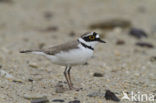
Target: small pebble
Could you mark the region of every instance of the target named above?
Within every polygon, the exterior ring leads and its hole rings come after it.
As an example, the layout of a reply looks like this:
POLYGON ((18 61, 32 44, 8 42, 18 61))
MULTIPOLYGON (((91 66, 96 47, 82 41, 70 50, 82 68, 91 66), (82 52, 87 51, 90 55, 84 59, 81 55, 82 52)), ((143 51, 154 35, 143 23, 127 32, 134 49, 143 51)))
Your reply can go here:
POLYGON ((114 93, 109 90, 106 90, 105 97, 106 100, 110 100, 114 101, 119 102, 120 100, 114 93))
POLYGON ((12 81, 12 82, 19 83, 23 83, 23 81, 19 79, 15 79, 13 80, 12 81))
POLYGON ((137 9, 137 11, 141 13, 145 13, 147 11, 145 6, 139 6, 137 9))
POLYGON ((154 90, 153 93, 156 93, 156 90, 154 90))
POLYGON ((0 3, 12 3, 14 1, 10 0, 0 0, 0 3))
POLYGON ((42 97, 44 98, 39 98, 31 100, 31 103, 48 103, 50 101, 46 98, 48 97, 42 97))
POLYGON ((151 62, 155 62, 156 60, 156 56, 152 56, 150 59, 151 62))
POLYGON ((55 99, 53 100, 51 101, 53 102, 66 102, 62 99, 55 99))
POLYGON ((48 97, 41 95, 26 94, 24 94, 23 98, 24 96, 24 99, 32 100, 33 99, 42 99, 43 98, 44 99, 48 97))
POLYGON ((77 34, 73 31, 71 31, 69 34, 70 37, 73 37, 77 34))
POLYGON ((53 15, 51 12, 48 11, 44 13, 44 17, 49 20, 50 19, 54 16, 53 15))
POLYGON ((6 79, 14 80, 15 77, 14 77, 10 74, 4 70, 0 69, 0 76, 3 77, 8 78, 6 79))
POLYGON ((87 62, 82 65, 89 65, 89 63, 87 62))
POLYGON ((23 81, 19 79, 18 79, 7 72, 1 69, 0 70, 0 77, 3 77, 7 79, 12 82, 19 83, 23 83, 23 81))
POLYGON ((97 73, 97 72, 92 75, 95 77, 103 77, 103 74, 101 73, 97 73))
POLYGON ((25 42, 28 42, 30 40, 27 38, 23 38, 24 43, 25 42))
POLYGON ((125 44, 125 41, 123 40, 117 40, 116 43, 116 45, 121 45, 125 44))
POLYGON ((50 26, 42 30, 39 31, 43 32, 51 32, 59 30, 58 29, 58 27, 56 26, 50 26))
POLYGON ((33 82, 33 79, 31 78, 28 79, 29 82, 33 82))
POLYGON ((102 21, 98 23, 92 24, 88 27, 91 29, 99 29, 108 30, 116 28, 116 27, 125 28, 131 27, 131 22, 127 20, 121 19, 112 19, 110 20, 102 21))
POLYGON ((94 92, 87 95, 89 97, 104 97, 105 95, 105 93, 102 93, 99 91, 95 92, 94 92))
POLYGON ((38 47, 40 48, 38 49, 43 49, 43 48, 45 45, 45 43, 40 43, 38 47))
POLYGON ((38 68, 38 65, 35 63, 29 63, 29 66, 33 68, 38 68))
POLYGON ((55 87, 55 92, 58 93, 62 93, 66 90, 65 89, 63 85, 63 82, 59 81, 55 87))
POLYGON ((140 29, 135 28, 131 28, 129 32, 129 36, 130 35, 138 39, 142 39, 140 38, 145 37, 147 38, 148 37, 146 32, 140 29))
POLYGON ((116 50, 114 52, 115 57, 116 56, 120 56, 121 55, 120 51, 116 50))
POLYGON ((144 42, 137 42, 136 45, 142 47, 150 48, 154 48, 154 45, 150 43, 144 42))
POLYGON ((80 101, 79 100, 75 100, 73 101, 69 101, 69 103, 80 103, 80 101))
POLYGON ((99 103, 103 103, 100 99, 98 102, 99 103))

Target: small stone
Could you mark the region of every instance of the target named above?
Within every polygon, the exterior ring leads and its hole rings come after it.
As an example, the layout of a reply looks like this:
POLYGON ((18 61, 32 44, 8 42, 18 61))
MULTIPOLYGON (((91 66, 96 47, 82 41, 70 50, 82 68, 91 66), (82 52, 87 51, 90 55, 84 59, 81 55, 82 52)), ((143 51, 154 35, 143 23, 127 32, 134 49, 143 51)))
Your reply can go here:
POLYGON ((25 42, 28 42, 30 40, 27 38, 23 38, 24 43, 25 42))
POLYGON ((121 45, 125 44, 125 41, 123 40, 117 40, 116 45, 121 45))
POLYGON ((29 63, 29 66, 33 68, 38 68, 38 65, 35 63, 29 63))
POLYGON ((48 27, 39 31, 43 32, 51 32, 59 30, 58 29, 58 27, 56 26, 50 26, 48 27))
POLYGON ((89 65, 89 63, 87 62, 82 65, 89 65))
POLYGON ((16 78, 7 72, 1 69, 0 70, 0 77, 3 77, 12 82, 21 83, 23 83, 23 81, 19 79, 16 78))
POLYGON ((29 82, 33 82, 33 79, 31 78, 28 79, 29 82))
POLYGON ((100 89, 99 91, 93 92, 87 95, 89 97, 104 97, 105 95, 105 93, 101 93, 100 89))
POLYGON ((10 0, 0 0, 0 3, 12 3, 14 1, 10 0))
POLYGON ((100 99, 98 102, 99 103, 103 103, 100 99))
POLYGON ((69 34, 70 37, 73 37, 77 34, 73 31, 71 31, 69 34))
POLYGON ((73 101, 69 101, 69 103, 80 103, 80 101, 79 100, 75 100, 73 101))
POLYGON ((119 102, 120 100, 114 93, 109 90, 106 90, 105 96, 106 100, 110 100, 114 101, 119 102))
POLYGON ((154 48, 154 45, 150 43, 144 42, 137 42, 136 45, 142 47, 150 48, 154 48))
POLYGON ((121 19, 112 19, 110 20, 102 21, 98 23, 91 24, 89 27, 91 29, 97 29, 108 30, 113 29, 117 27, 124 28, 122 29, 126 28, 131 27, 131 22, 127 20, 121 19))
POLYGON ((153 93, 156 93, 156 90, 154 90, 153 93))
POLYGON ((38 47, 40 48, 38 49, 43 49, 43 48, 45 45, 45 43, 40 43, 38 47))
POLYGON ((151 62, 155 62, 156 60, 156 56, 152 56, 150 59, 151 62))
POLYGON ((89 97, 94 97, 98 96, 97 93, 98 92, 94 92, 87 95, 89 97))
POLYGON ((12 82, 19 83, 23 83, 23 81, 19 79, 15 79, 13 80, 12 81, 12 82))
POLYGON ((1 77, 5 77, 5 78, 13 80, 15 78, 13 76, 4 70, 0 69, 0 75, 1 77))
POLYGON ((120 56, 122 54, 117 50, 115 50, 114 53, 115 56, 120 56))
POLYGON ((92 75, 95 77, 103 77, 103 74, 101 73, 97 73, 97 72, 92 75))
POLYGON ((55 92, 58 93, 62 93, 66 90, 65 89, 63 85, 63 82, 59 81, 55 87, 56 87, 55 92))
POLYGON ((48 103, 50 101, 46 98, 48 97, 42 97, 44 98, 39 98, 31 100, 31 103, 48 103))
POLYGON ((53 102, 66 102, 62 99, 55 99, 53 100, 51 101, 53 102))
POLYGON ((89 97, 104 97, 104 93, 96 92, 94 92, 87 95, 89 97))
POLYGON ((44 30, 49 32, 53 31, 57 31, 58 29, 59 28, 55 26, 51 26, 46 29, 44 30))
POLYGON ((146 32, 140 29, 136 28, 131 28, 129 32, 129 36, 130 35, 138 39, 142 39, 140 38, 145 37, 147 38, 148 37, 146 32))
POLYGON ((140 6, 137 8, 138 12, 143 13, 145 13, 147 11, 145 6, 140 6))
POLYGON ((37 99, 47 99, 47 97, 42 95, 38 95, 28 94, 24 94, 23 98, 24 96, 24 99, 32 100, 37 99))
POLYGON ((44 17, 49 20, 49 18, 50 20, 53 16, 52 12, 47 11, 44 13, 44 17))

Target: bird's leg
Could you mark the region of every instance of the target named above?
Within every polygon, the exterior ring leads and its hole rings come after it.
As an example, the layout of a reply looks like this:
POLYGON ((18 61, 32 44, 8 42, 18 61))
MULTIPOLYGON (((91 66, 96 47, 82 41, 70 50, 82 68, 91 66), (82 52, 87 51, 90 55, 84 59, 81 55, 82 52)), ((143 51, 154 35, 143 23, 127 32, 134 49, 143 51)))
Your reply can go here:
POLYGON ((73 82, 72 84, 70 73, 71 68, 70 65, 67 71, 68 75, 67 74, 69 81, 70 85, 70 89, 72 89, 78 91, 82 89, 83 88, 77 88, 73 87, 73 82))
POLYGON ((66 67, 64 73, 65 78, 67 82, 70 89, 72 89, 72 87, 69 80, 68 75, 67 71, 68 72, 67 70, 69 70, 67 69, 71 67, 67 66, 66 67))
POLYGON ((73 87, 73 82, 72 84, 70 73, 71 67, 69 67, 68 71, 67 69, 69 81, 71 86, 73 87))

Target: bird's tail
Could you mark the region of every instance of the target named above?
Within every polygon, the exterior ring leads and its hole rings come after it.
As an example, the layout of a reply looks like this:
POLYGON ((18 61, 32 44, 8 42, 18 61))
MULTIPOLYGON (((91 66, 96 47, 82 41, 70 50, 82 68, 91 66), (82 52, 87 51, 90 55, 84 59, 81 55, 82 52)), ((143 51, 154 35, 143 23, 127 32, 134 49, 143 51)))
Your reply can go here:
POLYGON ((22 53, 28 53, 37 52, 41 52, 41 50, 23 50, 19 52, 22 53))
POLYGON ((46 55, 40 50, 23 50, 19 52, 22 53, 30 53, 35 54, 46 55))
POLYGON ((29 53, 35 51, 33 50, 24 50, 20 51, 20 53, 29 53))

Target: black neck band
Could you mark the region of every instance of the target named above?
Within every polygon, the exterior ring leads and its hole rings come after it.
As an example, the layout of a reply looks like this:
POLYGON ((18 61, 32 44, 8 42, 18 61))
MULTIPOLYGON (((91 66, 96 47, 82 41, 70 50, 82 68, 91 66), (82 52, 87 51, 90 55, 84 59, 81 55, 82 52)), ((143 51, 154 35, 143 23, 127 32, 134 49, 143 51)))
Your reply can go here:
POLYGON ((92 48, 92 47, 87 45, 83 43, 78 40, 79 44, 80 42, 82 46, 89 49, 94 50, 94 48, 92 48))

